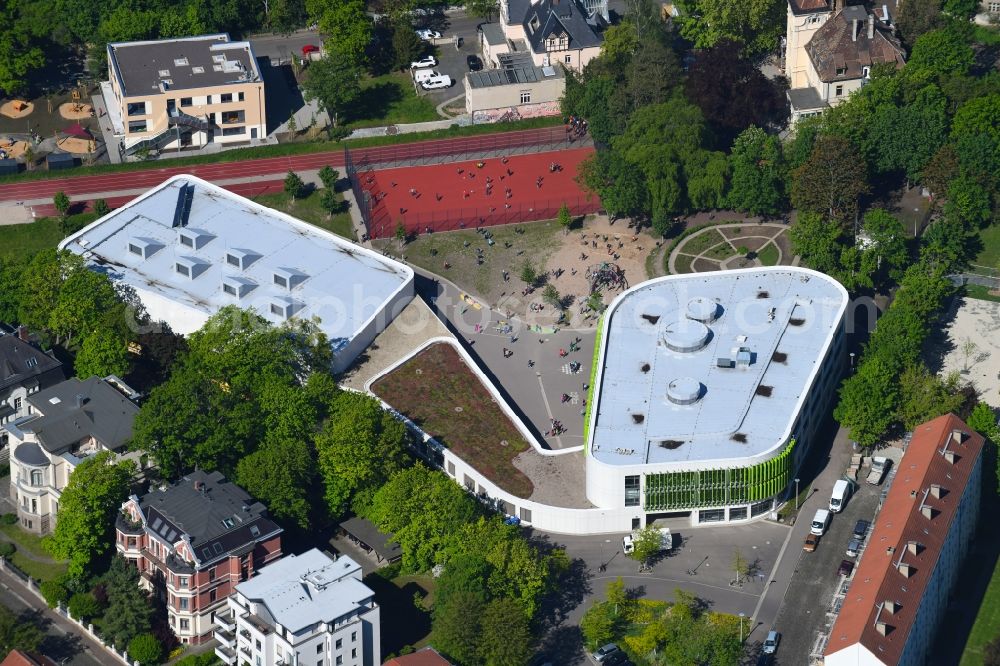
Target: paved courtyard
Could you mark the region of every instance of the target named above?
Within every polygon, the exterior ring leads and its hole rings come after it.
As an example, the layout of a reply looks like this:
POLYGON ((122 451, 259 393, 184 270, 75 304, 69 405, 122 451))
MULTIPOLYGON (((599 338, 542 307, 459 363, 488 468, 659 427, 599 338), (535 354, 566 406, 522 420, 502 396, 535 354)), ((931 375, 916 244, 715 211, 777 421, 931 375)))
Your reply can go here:
POLYGON ((944 330, 944 339, 938 339, 933 351, 941 356, 941 375, 955 371, 960 373, 962 381, 971 383, 981 395, 981 399, 995 409, 1000 408, 1000 331, 1000 303, 964 297, 956 299, 953 305, 950 318, 944 330))

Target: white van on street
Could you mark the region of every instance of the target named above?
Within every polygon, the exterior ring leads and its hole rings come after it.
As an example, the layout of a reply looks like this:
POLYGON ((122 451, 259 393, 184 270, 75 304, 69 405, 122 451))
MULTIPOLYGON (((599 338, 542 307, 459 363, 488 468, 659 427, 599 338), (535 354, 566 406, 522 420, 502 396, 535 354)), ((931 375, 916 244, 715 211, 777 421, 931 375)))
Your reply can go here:
POLYGON ((818 536, 822 536, 825 532, 830 522, 831 515, 829 511, 825 509, 818 509, 815 514, 811 526, 810 532, 818 536))
POLYGON ((846 479, 839 479, 834 484, 829 503, 829 511, 835 513, 840 512, 848 500, 853 490, 851 483, 846 479))

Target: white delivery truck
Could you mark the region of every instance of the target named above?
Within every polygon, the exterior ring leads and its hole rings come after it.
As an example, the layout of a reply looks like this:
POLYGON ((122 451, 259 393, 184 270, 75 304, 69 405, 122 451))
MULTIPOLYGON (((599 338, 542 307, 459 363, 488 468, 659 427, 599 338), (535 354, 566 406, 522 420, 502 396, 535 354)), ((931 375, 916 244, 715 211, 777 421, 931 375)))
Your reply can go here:
MULTIPOLYGON (((665 527, 659 529, 661 541, 660 551, 668 551, 672 549, 673 538, 670 529, 665 527)), ((635 541, 638 536, 638 531, 623 537, 623 553, 628 554, 634 552, 635 546, 635 541)))
POLYGON ((882 481, 891 463, 890 459, 883 457, 874 457, 872 460, 872 464, 871 469, 867 478, 867 483, 874 485, 879 485, 882 481))

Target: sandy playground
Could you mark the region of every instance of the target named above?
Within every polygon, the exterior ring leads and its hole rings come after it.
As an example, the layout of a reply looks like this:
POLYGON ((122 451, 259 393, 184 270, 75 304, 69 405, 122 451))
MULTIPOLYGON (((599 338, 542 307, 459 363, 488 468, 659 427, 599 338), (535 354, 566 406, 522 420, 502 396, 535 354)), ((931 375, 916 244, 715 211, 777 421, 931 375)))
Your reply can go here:
POLYGON ((95 143, 93 140, 86 140, 74 137, 68 137, 57 140, 57 147, 67 152, 77 154, 87 154, 95 151, 95 143))
POLYGON ((22 157, 29 146, 28 142, 23 140, 15 141, 5 138, 0 140, 0 148, 7 153, 8 157, 16 159, 22 157))
POLYGON ((70 120, 78 120, 93 117, 93 107, 89 104, 73 102, 68 102, 60 105, 58 109, 59 114, 62 118, 70 120))
POLYGON ((981 400, 994 408, 1000 408, 1000 334, 1000 303, 964 297, 956 302, 951 320, 944 329, 948 341, 944 344, 941 374, 945 375, 953 371, 959 372, 962 380, 971 383, 981 395, 981 400))
POLYGON ((32 113, 34 109, 33 103, 22 100, 10 100, 0 105, 0 114, 9 118, 17 119, 26 117, 32 113))

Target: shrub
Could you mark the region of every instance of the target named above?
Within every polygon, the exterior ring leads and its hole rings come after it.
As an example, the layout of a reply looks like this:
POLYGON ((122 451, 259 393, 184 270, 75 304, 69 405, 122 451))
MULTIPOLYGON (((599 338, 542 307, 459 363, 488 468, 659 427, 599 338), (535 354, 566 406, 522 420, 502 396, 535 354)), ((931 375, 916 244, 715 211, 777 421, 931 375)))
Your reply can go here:
POLYGON ((71 595, 67 606, 69 611, 73 617, 83 621, 90 619, 98 615, 102 610, 101 605, 93 594, 86 592, 82 592, 71 595))
POLYGON ((4 513, 0 518, 0 523, 7 525, 15 525, 18 521, 17 515, 14 513, 4 513))
POLYGON ((163 648, 160 642, 150 633, 144 633, 137 636, 131 640, 128 646, 128 654, 134 661, 138 661, 144 666, 156 665, 162 663, 163 648))
POLYGON ((174 666, 215 666, 220 663, 214 652, 206 652, 194 655, 189 655, 176 662, 174 666))
POLYGON ((60 604, 65 604, 68 600, 70 595, 61 578, 56 580, 44 581, 39 585, 39 590, 48 605, 53 608, 60 604))
POLYGON ((0 557, 6 558, 10 558, 16 552, 16 548, 15 544, 7 542, 2 542, 0 545, 0 557))

